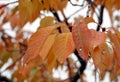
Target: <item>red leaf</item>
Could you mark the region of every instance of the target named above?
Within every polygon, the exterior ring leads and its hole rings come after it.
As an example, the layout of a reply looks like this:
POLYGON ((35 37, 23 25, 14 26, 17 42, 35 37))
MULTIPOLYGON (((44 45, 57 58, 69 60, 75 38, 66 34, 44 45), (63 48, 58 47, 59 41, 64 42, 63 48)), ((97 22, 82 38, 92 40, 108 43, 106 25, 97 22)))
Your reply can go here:
POLYGON ((93 47, 94 48, 100 44, 104 42, 105 42, 106 38, 106 37, 105 33, 101 32, 98 32, 92 29, 88 29, 87 24, 78 24, 80 25, 75 25, 72 30, 73 37, 74 43, 75 41, 75 46, 79 54, 83 59, 87 61, 88 59, 89 48, 93 47))
POLYGON ((90 40, 91 39, 86 37, 90 36, 90 33, 88 29, 87 30, 87 25, 85 24, 79 24, 81 25, 77 25, 73 27, 72 31, 73 37, 73 41, 75 42, 75 46, 77 50, 78 51, 80 56, 85 60, 87 61, 88 59, 88 53, 89 45, 88 45, 90 40))

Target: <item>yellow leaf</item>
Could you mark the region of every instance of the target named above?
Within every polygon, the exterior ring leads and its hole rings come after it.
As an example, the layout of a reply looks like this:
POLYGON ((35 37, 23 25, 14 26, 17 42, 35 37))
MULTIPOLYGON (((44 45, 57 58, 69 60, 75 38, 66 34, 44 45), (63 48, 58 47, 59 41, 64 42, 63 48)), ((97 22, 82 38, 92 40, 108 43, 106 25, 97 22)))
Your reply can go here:
POLYGON ((40 15, 40 10, 44 8, 43 7, 40 3, 39 0, 31 0, 33 1, 29 0, 19 0, 19 6, 18 6, 20 17, 21 26, 22 26, 27 22, 29 21, 32 22, 40 15))
POLYGON ((32 7, 33 9, 32 4, 33 3, 29 0, 19 0, 19 6, 18 7, 20 16, 21 26, 23 26, 28 20, 32 12, 32 7))
POLYGON ((74 45, 72 37, 72 35, 69 31, 69 33, 62 33, 57 36, 55 42, 53 46, 53 52, 55 55, 57 59, 61 64, 64 63, 64 62, 69 55, 74 51, 74 45))
POLYGON ((49 26, 53 24, 54 24, 54 22, 55 18, 50 16, 46 16, 45 18, 41 19, 40 26, 40 27, 44 27, 49 26))
POLYGON ((33 22, 36 18, 40 16, 40 10, 44 9, 43 8, 43 7, 39 0, 31 0, 32 4, 32 12, 30 16, 30 20, 29 18, 30 22, 33 22))

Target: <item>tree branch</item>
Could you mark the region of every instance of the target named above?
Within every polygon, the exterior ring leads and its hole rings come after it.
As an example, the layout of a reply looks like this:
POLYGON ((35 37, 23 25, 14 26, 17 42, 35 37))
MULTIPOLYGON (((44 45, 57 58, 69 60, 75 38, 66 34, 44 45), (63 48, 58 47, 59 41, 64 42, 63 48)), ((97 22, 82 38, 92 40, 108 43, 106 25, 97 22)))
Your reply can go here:
POLYGON ((74 6, 78 6, 83 7, 86 0, 84 0, 82 4, 81 5, 72 3, 72 2, 73 1, 69 0, 70 4, 74 6))
POLYGON ((104 7, 104 5, 101 5, 100 10, 100 15, 98 19, 99 23, 99 25, 97 27, 96 31, 99 31, 100 29, 100 25, 102 24, 103 20, 104 7))
POLYGON ((79 9, 69 16, 66 18, 69 19, 80 11, 87 7, 87 5, 79 9))
POLYGON ((71 77, 71 82, 77 82, 77 81, 83 73, 85 69, 87 64, 86 61, 82 59, 79 55, 77 50, 74 51, 74 52, 78 59, 81 64, 81 66, 77 72, 76 72, 75 76, 71 77))
POLYGON ((1 9, 11 4, 18 3, 18 1, 13 1, 15 2, 11 2, 6 4, 0 5, 0 9, 1 9))
POLYGON ((72 73, 71 72, 71 68, 70 63, 68 57, 67 59, 66 62, 67 60, 67 65, 69 72, 69 77, 71 77, 72 73))
POLYGON ((56 18, 58 22, 62 22, 61 21, 57 12, 52 8, 50 8, 50 10, 52 13, 56 18))
POLYGON ((11 80, 4 76, 0 76, 0 82, 13 82, 11 80))

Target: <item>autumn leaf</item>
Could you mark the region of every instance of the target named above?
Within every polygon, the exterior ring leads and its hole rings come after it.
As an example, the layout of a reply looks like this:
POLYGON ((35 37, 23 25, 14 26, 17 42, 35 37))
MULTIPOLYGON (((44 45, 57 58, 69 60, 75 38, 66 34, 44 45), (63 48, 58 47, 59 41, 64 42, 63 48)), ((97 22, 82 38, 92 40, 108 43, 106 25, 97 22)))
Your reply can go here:
POLYGON ((32 12, 29 20, 31 21, 29 22, 33 22, 36 18, 40 16, 40 10, 44 9, 43 8, 43 7, 39 0, 35 0, 31 1, 32 3, 32 12))
POLYGON ((47 56, 45 60, 47 61, 47 66, 49 73, 52 73, 52 70, 55 66, 57 62, 56 61, 56 56, 53 52, 53 47, 52 47, 47 56))
POLYGON ((91 38, 87 38, 89 34, 90 37, 90 33, 88 29, 87 28, 86 24, 82 24, 74 26, 72 30, 73 40, 75 44, 75 46, 77 50, 78 51, 80 56, 85 60, 87 61, 88 59, 88 54, 89 44, 88 46, 90 39, 91 38))
MULTIPOLYGON (((44 57, 44 54, 43 54, 44 52, 41 52, 43 48, 43 51, 45 51, 45 48, 47 48, 48 47, 48 51, 49 51, 50 48, 51 48, 51 46, 54 41, 54 37, 55 37, 55 35, 52 35, 50 36, 50 34, 53 32, 54 29, 56 29, 57 27, 59 27, 59 24, 57 24, 52 26, 49 26, 44 28, 39 28, 39 30, 37 32, 32 35, 28 43, 28 49, 27 52, 24 58, 24 63, 28 63, 30 61, 36 58, 38 55, 42 57, 43 56, 43 60, 46 56, 44 57), (51 43, 50 44, 49 43, 47 43, 50 39, 51 43), (44 45, 47 45, 47 47, 44 46, 44 45), (42 47, 44 46, 45 48, 42 47), (41 56, 41 55, 43 55, 41 56), (48 46, 49 46, 49 47, 48 46)), ((49 52, 46 52, 46 54, 49 52)), ((47 50, 47 49, 46 49, 47 50)))
POLYGON ((41 50, 39 54, 40 58, 41 56, 43 60, 45 59, 49 52, 52 47, 52 45, 53 45, 55 40, 56 34, 51 34, 51 36, 50 34, 44 43, 44 45, 43 45, 41 50))
POLYGON ((95 22, 96 21, 92 18, 94 17, 85 17, 83 20, 83 22, 87 24, 91 22, 95 22))
POLYGON ((91 34, 90 38, 91 38, 89 47, 93 46, 92 47, 94 48, 100 44, 105 42, 107 37, 105 33, 103 32, 98 32, 92 29, 90 29, 90 36, 91 34))
POLYGON ((64 63, 66 59, 74 50, 74 45, 72 37, 72 35, 69 31, 69 33, 62 33, 57 35, 54 43, 48 55, 46 61, 47 59, 47 65, 49 72, 52 72, 53 67, 57 64, 56 63, 57 59, 59 63, 62 64, 64 63))
POLYGON ((53 52, 55 55, 58 61, 62 64, 63 64, 66 59, 74 50, 74 45, 72 37, 72 34, 70 33, 61 33, 63 34, 59 34, 56 38, 55 42, 53 46, 53 52))
POLYGON ((12 28, 13 30, 17 25, 19 28, 20 23, 18 14, 13 14, 15 15, 11 16, 9 20, 12 28), (16 19, 16 23, 15 21, 16 19))
POLYGON ((45 18, 41 19, 40 23, 40 27, 44 27, 54 24, 54 22, 55 18, 50 16, 46 16, 45 18))
POLYGON ((108 45, 105 43, 103 43, 97 46, 97 47, 93 49, 91 47, 90 52, 90 54, 93 60, 94 64, 97 70, 98 69, 100 70, 100 74, 102 80, 107 70, 111 70, 113 63, 112 65, 113 60, 114 52, 111 53, 111 52, 108 45))
POLYGON ((29 77, 30 73, 30 66, 28 65, 25 67, 24 68, 22 62, 19 62, 18 65, 17 71, 16 69, 15 71, 12 78, 14 79, 14 77, 20 80, 21 81, 24 79, 29 77))
POLYGON ((32 12, 32 5, 31 1, 27 0, 19 0, 19 6, 18 7, 20 16, 21 26, 23 26, 28 20, 28 19, 30 16, 32 12))
POLYGON ((100 44, 104 42, 105 42, 106 38, 106 37, 105 33, 101 32, 98 32, 92 29, 88 29, 87 24, 83 24, 85 23, 82 24, 74 25, 73 30, 72 28, 73 39, 75 43, 75 46, 77 50, 78 51, 80 56, 85 60, 87 61, 88 59, 89 49, 90 47, 94 47, 94 48, 100 44))
POLYGON ((94 17, 84 17, 80 15, 79 17, 75 18, 75 24, 84 23, 88 24, 89 23, 94 22, 96 21, 92 18, 94 17))
MULTIPOLYGON (((5 13, 5 9, 0 9, 0 16, 1 16, 5 13)), ((1 5, 0 4, 0 6, 1 6, 1 5)))
POLYGON ((51 7, 55 9, 53 10, 57 10, 55 11, 59 10, 63 10, 63 8, 65 8, 67 4, 68 0, 50 0, 50 2, 49 2, 51 7))
POLYGON ((65 24, 64 24, 60 27, 62 27, 61 30, 62 33, 65 33, 70 32, 69 27, 65 24))
POLYGON ((41 6, 39 1, 37 0, 32 0, 34 1, 28 0, 19 0, 19 6, 18 6, 20 17, 21 26, 22 26, 27 22, 29 21, 32 22, 40 15, 40 10, 44 8, 41 6))
MULTIPOLYGON (((120 62, 120 52, 119 54, 120 46, 120 40, 118 36, 117 35, 118 33, 116 35, 117 30, 116 32, 114 29, 112 31, 108 31, 108 36, 110 39, 112 43, 112 45, 114 49, 115 53, 115 58, 116 56, 115 60, 116 58, 117 62, 120 62)), ((119 63, 119 65, 120 65, 120 64, 119 63)))

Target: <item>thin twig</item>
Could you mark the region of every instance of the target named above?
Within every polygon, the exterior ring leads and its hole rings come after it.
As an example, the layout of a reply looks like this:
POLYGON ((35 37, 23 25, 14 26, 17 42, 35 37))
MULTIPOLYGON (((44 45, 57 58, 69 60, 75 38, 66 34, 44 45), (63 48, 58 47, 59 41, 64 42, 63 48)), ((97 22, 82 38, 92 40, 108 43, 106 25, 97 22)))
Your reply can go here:
POLYGON ((95 72, 95 82, 97 82, 97 75, 96 68, 94 72, 95 72))
POLYGON ((77 50, 74 51, 74 52, 76 56, 81 64, 81 66, 77 72, 76 72, 75 76, 72 77, 72 81, 70 82, 77 82, 77 81, 83 73, 85 69, 87 64, 85 60, 82 59, 79 55, 77 50))
POLYGON ((65 11, 61 11, 62 14, 64 18, 64 22, 67 23, 65 24, 69 26, 69 24, 67 20, 68 20, 65 15, 64 12, 65 11))
POLYGON ((69 19, 76 14, 82 10, 86 7, 87 7, 87 5, 79 9, 69 16, 66 18, 69 19))
POLYGON ((58 22, 62 22, 61 21, 57 12, 52 8, 50 8, 50 10, 52 13, 56 18, 58 22))
POLYGON ((83 7, 86 0, 84 0, 82 4, 81 5, 79 4, 75 4, 71 2, 73 1, 69 0, 70 4, 74 6, 78 6, 83 7))
POLYGON ((15 61, 9 66, 4 70, 0 72, 1 73, 3 73, 4 72, 12 66, 16 65, 17 62, 21 60, 24 56, 26 54, 21 54, 21 56, 17 59, 15 60, 17 61, 15 61))
MULTIPOLYGON (((67 61, 66 59, 67 63, 67 65, 69 72, 69 77, 71 77, 71 69, 69 59, 67 57, 67 61)), ((70 80, 71 80, 71 79, 70 78, 70 80)))
POLYGON ((11 4, 18 3, 18 1, 13 1, 15 2, 11 2, 6 4, 1 5, 0 8, 1 9, 11 4))

